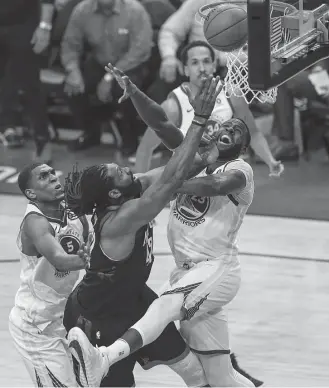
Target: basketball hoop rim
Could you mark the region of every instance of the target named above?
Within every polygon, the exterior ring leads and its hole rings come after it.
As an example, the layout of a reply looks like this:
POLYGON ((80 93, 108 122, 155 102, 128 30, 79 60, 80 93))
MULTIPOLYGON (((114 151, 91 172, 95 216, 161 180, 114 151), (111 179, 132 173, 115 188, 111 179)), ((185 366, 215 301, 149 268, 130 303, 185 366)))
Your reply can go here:
MULTIPOLYGON (((246 5, 248 4, 248 0, 231 0, 229 1, 225 1, 225 4, 221 1, 219 1, 202 6, 198 11, 198 15, 203 19, 205 20, 208 14, 203 13, 208 10, 212 9, 217 6, 229 4, 238 5, 246 5)), ((282 2, 283 1, 270 0, 270 4, 274 6, 276 10, 280 11, 289 10, 292 12, 295 12, 299 10, 294 6, 293 5, 282 2)))

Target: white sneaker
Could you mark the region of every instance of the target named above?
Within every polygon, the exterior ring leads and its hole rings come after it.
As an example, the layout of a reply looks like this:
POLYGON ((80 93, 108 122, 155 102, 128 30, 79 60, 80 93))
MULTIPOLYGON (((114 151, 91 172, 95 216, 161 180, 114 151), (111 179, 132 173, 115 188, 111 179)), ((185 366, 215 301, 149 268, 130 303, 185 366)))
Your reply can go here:
POLYGON ((103 347, 97 348, 92 345, 83 331, 77 327, 73 327, 68 334, 68 341, 71 354, 76 360, 79 366, 77 373, 77 380, 79 380, 83 387, 99 387, 102 380, 108 372, 109 364, 107 357, 104 351, 107 348, 103 347))

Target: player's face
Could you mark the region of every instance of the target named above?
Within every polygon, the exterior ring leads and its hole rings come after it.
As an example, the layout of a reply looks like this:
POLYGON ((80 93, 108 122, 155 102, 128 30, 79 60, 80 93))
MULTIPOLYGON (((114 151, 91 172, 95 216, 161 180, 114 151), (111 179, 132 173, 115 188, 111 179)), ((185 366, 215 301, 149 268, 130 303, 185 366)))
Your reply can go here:
POLYGON ((112 178, 116 189, 110 191, 110 197, 115 198, 119 198, 127 200, 131 198, 136 197, 136 195, 140 193, 140 187, 131 170, 127 167, 121 167, 116 164, 112 163, 107 165, 108 169, 108 173, 112 178))
POLYGON ((199 87, 204 76, 208 76, 214 74, 215 70, 216 70, 215 63, 212 58, 210 50, 206 47, 201 46, 197 47, 194 47, 189 50, 187 54, 187 62, 185 68, 185 73, 191 83, 199 87))
POLYGON ((219 153, 219 158, 224 160, 236 157, 241 153, 243 147, 244 141, 244 137, 245 135, 241 129, 235 126, 227 125, 226 126, 224 122, 220 127, 218 131, 217 138, 217 146, 219 153))
POLYGON ((34 201, 43 202, 49 202, 60 201, 64 199, 64 191, 62 186, 53 168, 45 164, 37 167, 31 172, 30 188, 27 191, 28 197, 34 201))
POLYGON ((121 167, 114 163, 112 163, 107 165, 108 169, 108 173, 113 179, 115 185, 118 189, 128 187, 134 182, 134 177, 131 171, 128 167, 121 167))

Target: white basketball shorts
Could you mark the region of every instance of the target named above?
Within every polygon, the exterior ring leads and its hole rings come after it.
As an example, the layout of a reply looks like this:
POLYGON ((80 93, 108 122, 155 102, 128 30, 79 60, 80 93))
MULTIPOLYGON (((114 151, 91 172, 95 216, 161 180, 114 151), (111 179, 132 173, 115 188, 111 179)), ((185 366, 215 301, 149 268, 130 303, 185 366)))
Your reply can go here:
POLYGON ((190 269, 176 268, 171 277, 171 286, 163 295, 175 293, 184 293, 184 303, 183 308, 185 312, 185 319, 181 321, 180 326, 181 333, 192 350, 203 354, 222 353, 227 354, 230 352, 227 319, 227 314, 223 307, 229 303, 235 296, 239 290, 241 279, 241 272, 239 260, 224 259, 204 261, 194 265, 190 269))
POLYGON ((72 358, 65 337, 65 329, 62 324, 56 322, 48 326, 42 331, 32 324, 23 320, 20 313, 20 309, 14 307, 11 311, 9 318, 9 330, 15 345, 22 358, 30 376, 33 382, 36 387, 78 387, 74 374, 72 358))

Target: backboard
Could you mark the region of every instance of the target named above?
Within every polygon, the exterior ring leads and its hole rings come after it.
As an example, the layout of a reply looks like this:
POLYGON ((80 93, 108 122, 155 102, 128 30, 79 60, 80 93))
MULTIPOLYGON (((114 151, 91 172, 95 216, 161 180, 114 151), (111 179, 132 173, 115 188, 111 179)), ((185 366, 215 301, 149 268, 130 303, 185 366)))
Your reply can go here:
POLYGON ((264 91, 279 86, 300 72, 329 56, 329 41, 328 37, 329 19, 329 5, 323 4, 312 10, 303 9, 305 1, 301 0, 293 2, 279 2, 267 0, 248 0, 247 4, 248 18, 248 82, 251 89, 264 91))
MULTIPOLYGON (((228 70, 224 85, 224 89, 227 97, 235 96, 242 97, 249 103, 255 100, 273 103, 276 99, 278 86, 284 83, 297 74, 329 56, 329 0, 322 0, 325 4, 320 4, 320 0, 225 0, 225 2, 247 8, 248 26, 248 44, 235 51, 226 53, 228 70), (312 8, 313 4, 316 8, 312 8)), ((223 0, 201 6, 196 17, 196 22, 203 24, 211 10, 222 5, 223 0)))

